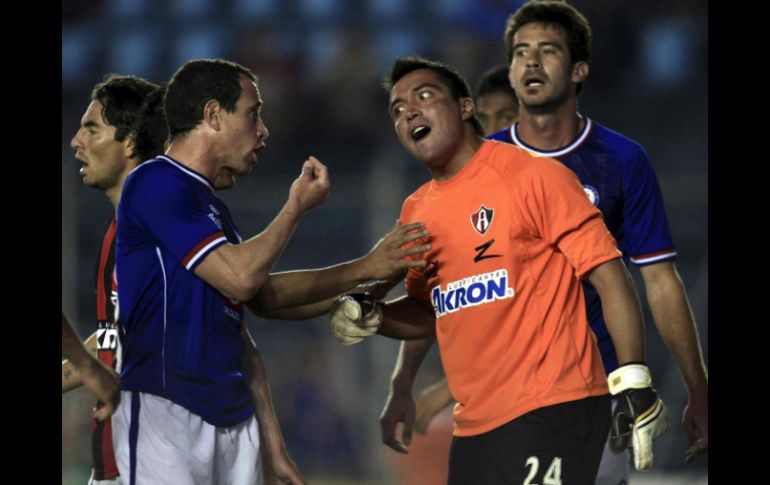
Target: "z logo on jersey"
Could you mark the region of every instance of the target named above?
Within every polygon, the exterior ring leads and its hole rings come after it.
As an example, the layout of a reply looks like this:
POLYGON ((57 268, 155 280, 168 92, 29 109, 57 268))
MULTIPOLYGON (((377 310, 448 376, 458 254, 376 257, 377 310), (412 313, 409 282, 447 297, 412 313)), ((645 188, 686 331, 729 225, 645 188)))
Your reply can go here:
POLYGON ((474 248, 475 251, 477 251, 477 255, 474 258, 474 262, 477 263, 480 261, 485 259, 503 257, 499 254, 485 254, 487 250, 489 250, 496 240, 492 239, 487 242, 481 245, 474 248))
POLYGON ((477 233, 483 236, 488 230, 492 223, 494 214, 494 209, 488 208, 482 205, 481 205, 479 209, 470 216, 472 226, 477 233))
POLYGON ((448 313, 452 313, 465 308, 493 302, 502 299, 512 298, 516 291, 508 286, 508 274, 506 269, 500 269, 491 272, 470 276, 447 284, 447 290, 442 290, 440 285, 433 288, 431 292, 432 301, 437 317, 442 317, 448 313))

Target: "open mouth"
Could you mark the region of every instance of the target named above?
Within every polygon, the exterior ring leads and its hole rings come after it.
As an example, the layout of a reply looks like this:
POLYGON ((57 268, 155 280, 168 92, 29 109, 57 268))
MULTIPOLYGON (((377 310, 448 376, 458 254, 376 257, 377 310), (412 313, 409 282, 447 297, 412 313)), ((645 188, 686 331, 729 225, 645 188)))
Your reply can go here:
POLYGON ((418 141, 422 139, 429 134, 430 130, 430 128, 426 126, 418 126, 411 131, 411 136, 414 141, 418 141))
POLYGON ((525 83, 524 83, 526 87, 539 87, 544 85, 544 81, 539 78, 533 77, 525 80, 525 83))

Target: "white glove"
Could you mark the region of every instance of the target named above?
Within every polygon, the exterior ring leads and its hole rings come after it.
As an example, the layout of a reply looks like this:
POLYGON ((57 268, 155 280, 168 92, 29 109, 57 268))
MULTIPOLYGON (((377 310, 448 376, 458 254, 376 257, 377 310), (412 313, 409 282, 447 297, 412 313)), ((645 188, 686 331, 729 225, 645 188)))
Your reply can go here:
POLYGON ((647 366, 639 364, 628 364, 620 367, 608 375, 609 388, 612 395, 618 395, 619 401, 613 413, 610 437, 610 448, 613 453, 621 453, 627 448, 632 448, 635 469, 642 471, 650 470, 653 462, 653 440, 670 428, 667 409, 652 386, 652 380, 647 366))
POLYGON ((354 293, 340 296, 335 300, 329 313, 332 333, 339 342, 344 345, 350 345, 355 344, 376 333, 383 321, 383 315, 382 310, 373 297, 367 293, 354 293))

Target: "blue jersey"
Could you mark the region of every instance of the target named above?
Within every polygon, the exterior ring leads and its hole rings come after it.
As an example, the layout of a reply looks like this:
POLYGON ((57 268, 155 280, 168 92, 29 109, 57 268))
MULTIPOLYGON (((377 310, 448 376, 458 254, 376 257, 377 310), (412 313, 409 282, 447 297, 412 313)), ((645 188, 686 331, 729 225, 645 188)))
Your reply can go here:
MULTIPOLYGON (((544 151, 532 147, 521 141, 517 134, 518 123, 488 137, 492 139, 515 144, 536 154, 557 159, 577 175, 588 197, 602 212, 608 229, 615 238, 627 264, 632 263, 638 266, 674 259, 676 252, 668 225, 661 193, 655 172, 645 152, 639 144, 584 117, 584 128, 573 142, 567 146, 556 150, 544 151)), ((589 322, 597 338, 607 374, 618 367, 617 356, 603 318, 600 301, 595 289, 587 280, 583 280, 589 322)))
POLYGON ((125 330, 125 347, 121 381, 124 389, 158 395, 181 405, 215 426, 232 426, 249 418, 254 412, 242 367, 243 344, 241 333, 243 304, 226 297, 193 273, 194 268, 211 252, 226 242, 239 243, 241 239, 226 206, 214 193, 213 187, 205 177, 166 156, 160 156, 137 167, 127 176, 118 210, 117 251, 117 272, 121 321, 125 330))

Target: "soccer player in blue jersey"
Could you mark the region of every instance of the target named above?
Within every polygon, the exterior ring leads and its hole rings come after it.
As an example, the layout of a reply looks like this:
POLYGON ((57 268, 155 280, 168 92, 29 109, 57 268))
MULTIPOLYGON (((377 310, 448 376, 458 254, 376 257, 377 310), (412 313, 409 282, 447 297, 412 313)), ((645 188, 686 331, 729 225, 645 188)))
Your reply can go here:
MULTIPOLYGON (((533 152, 558 159, 577 174, 588 197, 604 214, 605 222, 616 239, 628 262, 640 268, 649 304, 657 327, 667 346, 674 356, 688 389, 689 401, 683 416, 683 425, 692 446, 687 450, 685 458, 689 462, 708 449, 708 379, 689 302, 674 263, 676 252, 667 223, 662 198, 655 173, 644 151, 637 143, 594 122, 577 111, 577 98, 589 71, 591 30, 586 18, 570 5, 556 1, 533 1, 524 5, 508 19, 505 37, 510 67, 509 78, 520 102, 518 123, 488 138, 516 144, 533 152)), ((391 390, 380 420, 384 442, 398 452, 407 452, 415 411, 411 390, 415 375, 433 340, 428 340, 403 343, 391 383, 391 390), (394 437, 397 422, 405 422, 401 443, 394 437)), ((601 349, 606 371, 610 373, 618 367, 617 360, 602 317, 599 299, 589 282, 584 282, 588 316, 601 349)), ((627 455, 612 455, 605 450, 597 484, 619 484, 628 479, 627 455)), ((614 422, 615 449, 623 450, 625 442, 614 422)))
MULTIPOLYGON (((181 484, 214 483, 243 484, 261 483, 260 445, 271 436, 260 436, 255 410, 246 376, 262 370, 254 368, 258 358, 255 347, 244 343, 246 332, 243 320, 244 305, 262 316, 330 298, 368 280, 390 279, 411 267, 424 267, 424 262, 403 259, 425 250, 421 247, 401 249, 403 244, 425 236, 420 224, 397 226, 364 257, 324 269, 269 274, 303 214, 326 199, 330 185, 325 165, 311 156, 290 188, 287 202, 263 232, 244 241, 224 204, 213 191, 235 185, 234 175, 248 175, 269 134, 260 114, 262 103, 254 73, 242 66, 225 60, 193 60, 182 66, 170 80, 164 100, 170 138, 166 154, 145 163, 128 175, 118 211, 117 274, 121 317, 126 333, 125 358, 121 376, 123 404, 113 418, 118 463, 127 482, 181 484)), ((298 479, 280 477, 290 483, 303 483, 298 479)))

